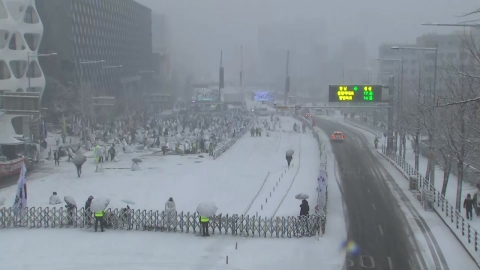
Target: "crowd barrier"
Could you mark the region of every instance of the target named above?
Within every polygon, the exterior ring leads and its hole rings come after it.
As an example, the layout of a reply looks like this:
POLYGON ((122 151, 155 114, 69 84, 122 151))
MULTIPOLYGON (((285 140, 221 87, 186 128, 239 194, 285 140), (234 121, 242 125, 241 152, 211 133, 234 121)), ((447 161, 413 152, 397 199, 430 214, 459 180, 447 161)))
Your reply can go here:
MULTIPOLYGON (((297 120, 302 122, 306 124, 312 131, 313 136, 317 141, 320 152, 320 159, 321 161, 320 166, 326 173, 327 169, 327 156, 325 152, 325 145, 323 144, 317 131, 314 130, 311 120, 307 119, 302 116, 294 115, 293 117, 297 120)), ((325 223, 327 215, 328 195, 328 190, 326 190, 323 196, 319 191, 317 197, 316 213, 318 213, 325 216, 325 223)), ((325 176, 328 182, 328 175, 326 174, 325 176)))
MULTIPOLYGON (((267 237, 286 238, 308 236, 314 236, 324 232, 326 220, 324 215, 314 215, 298 217, 267 217, 243 215, 224 215, 220 214, 210 218, 209 229, 211 233, 258 237, 267 237)), ((194 233, 201 233, 201 225, 197 213, 188 213, 168 214, 163 211, 124 209, 107 209, 104 216, 106 229, 121 230, 164 231, 173 232, 194 233)), ((30 207, 19 210, 12 208, 0 208, 0 229, 5 228, 91 228, 94 222, 92 213, 82 208, 69 211, 63 207, 57 208, 30 207)))
POLYGON ((382 150, 378 151, 393 165, 399 170, 406 179, 410 181, 410 189, 415 192, 419 193, 417 198, 421 200, 423 205, 428 204, 438 215, 462 244, 476 262, 479 264, 480 260, 478 248, 479 240, 479 234, 453 205, 449 203, 449 201, 426 179, 407 162, 393 151, 385 149, 387 148, 382 145, 382 150), (431 197, 431 201, 427 201, 429 197, 422 194, 428 192, 431 197))
POLYGON ((230 140, 225 144, 220 147, 213 152, 213 158, 215 159, 217 158, 225 152, 242 137, 250 128, 252 124, 252 120, 251 120, 248 125, 247 125, 241 130, 237 133, 235 137, 230 140))

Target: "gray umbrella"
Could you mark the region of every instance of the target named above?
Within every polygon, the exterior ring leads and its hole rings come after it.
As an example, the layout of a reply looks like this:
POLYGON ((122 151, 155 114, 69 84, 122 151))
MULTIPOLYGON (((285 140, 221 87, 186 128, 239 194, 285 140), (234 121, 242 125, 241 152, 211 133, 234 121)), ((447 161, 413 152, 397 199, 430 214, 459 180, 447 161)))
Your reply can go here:
POLYGON ((76 206, 76 201, 72 198, 74 197, 68 196, 64 196, 64 201, 69 204, 76 206))
POLYGON ((75 156, 72 161, 75 165, 79 166, 83 165, 86 161, 86 157, 84 156, 85 155, 79 154, 75 156))
POLYGON ((296 195, 295 198, 301 200, 310 198, 309 197, 308 195, 303 193, 300 193, 296 195))
POLYGON ((131 200, 127 199, 125 199, 121 201, 127 204, 135 204, 135 202, 131 200))
POLYGON ((110 199, 106 198, 97 198, 97 197, 93 199, 90 206, 91 211, 96 212, 103 211, 106 209, 110 202, 110 199))
POLYGON ((216 212, 218 208, 216 207, 215 203, 211 202, 206 202, 199 204, 196 209, 199 214, 200 215, 209 217, 215 215, 216 212))
POLYGON ((294 152, 294 150, 293 150, 289 149, 291 150, 286 151, 286 155, 289 156, 293 156, 294 152))
POLYGON ((139 158, 134 158, 131 160, 135 163, 139 163, 143 161, 139 158))

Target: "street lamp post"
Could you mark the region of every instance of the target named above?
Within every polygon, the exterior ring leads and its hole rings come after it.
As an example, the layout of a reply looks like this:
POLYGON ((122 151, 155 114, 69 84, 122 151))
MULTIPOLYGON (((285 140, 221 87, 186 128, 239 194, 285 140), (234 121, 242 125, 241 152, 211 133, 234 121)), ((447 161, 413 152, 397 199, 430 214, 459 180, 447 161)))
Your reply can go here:
MULTIPOLYGON (((394 46, 390 48, 393 49, 400 50, 398 49, 412 50, 435 51, 434 68, 433 91, 433 100, 435 103, 436 97, 437 70, 438 50, 438 45, 434 46, 436 47, 406 47, 394 46)), ((429 180, 430 184, 434 185, 435 177, 435 166, 434 161, 433 154, 429 154, 430 173, 429 180)), ((430 130, 429 135, 429 145, 430 151, 433 151, 433 132, 434 131, 430 130)), ((419 154, 417 150, 414 157, 417 159, 419 154)), ((432 110, 430 110, 430 115, 431 119, 433 117, 432 112, 432 110)), ((432 93, 431 91, 431 95, 432 97, 432 93)))
MULTIPOLYGON (((399 113, 400 109, 403 113, 403 97, 404 87, 403 87, 404 61, 403 54, 402 57, 398 59, 376 58, 373 60, 382 61, 392 61, 401 62, 400 86, 401 91, 398 91, 398 102, 396 102, 397 106, 397 111, 396 109, 397 115, 397 130, 395 138, 395 145, 398 145, 398 133, 400 129, 399 128, 399 113)), ((400 141, 401 139, 399 150, 399 155, 405 157, 405 149, 404 136, 403 131, 401 135, 400 133, 400 141)))
MULTIPOLYGON (((31 55, 30 52, 27 52, 27 75, 30 68, 30 58, 41 57, 56 56, 57 54, 58 53, 42 54, 37 54, 31 55)), ((26 76, 28 77, 28 88, 26 89, 30 89, 31 87, 31 77, 32 74, 29 75, 31 76, 26 76)))

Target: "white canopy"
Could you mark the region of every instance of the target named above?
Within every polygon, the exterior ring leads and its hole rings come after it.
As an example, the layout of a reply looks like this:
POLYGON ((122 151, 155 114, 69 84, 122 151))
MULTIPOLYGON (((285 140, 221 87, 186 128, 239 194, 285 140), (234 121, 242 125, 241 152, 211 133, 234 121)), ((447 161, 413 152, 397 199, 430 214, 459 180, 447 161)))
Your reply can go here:
POLYGON ((0 112, 0 145, 12 145, 23 144, 24 142, 17 139, 14 137, 18 137, 13 127, 12 120, 12 119, 20 116, 16 115, 12 115, 4 114, 4 112, 0 112))

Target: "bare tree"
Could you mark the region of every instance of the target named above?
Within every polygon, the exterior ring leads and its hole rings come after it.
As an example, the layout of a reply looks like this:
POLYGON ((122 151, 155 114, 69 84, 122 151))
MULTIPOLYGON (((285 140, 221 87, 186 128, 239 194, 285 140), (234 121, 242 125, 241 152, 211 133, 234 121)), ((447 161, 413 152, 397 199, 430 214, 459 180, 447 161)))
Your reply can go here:
MULTIPOLYGON (((443 130, 448 148, 446 151, 451 153, 455 159, 458 179, 457 184, 456 209, 460 211, 461 207, 462 184, 464 176, 464 172, 468 164, 466 164, 467 157, 473 152, 477 151, 477 131, 475 127, 478 122, 477 116, 479 112, 479 106, 474 102, 461 102, 450 106, 438 108, 436 111, 440 112, 442 121, 445 121, 443 130)), ((478 94, 476 90, 478 87, 478 79, 471 76, 466 76, 465 74, 475 72, 474 67, 468 64, 468 59, 475 59, 474 57, 470 58, 461 49, 459 62, 456 67, 452 65, 447 65, 445 69, 440 72, 446 89, 442 99, 447 103, 451 103, 462 100, 469 100, 475 98, 478 94)), ((464 47, 470 46, 467 39, 464 39, 464 47)))

